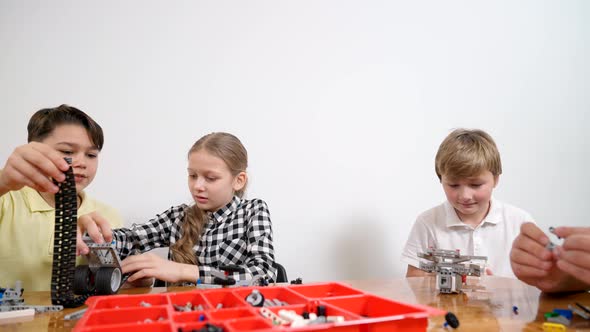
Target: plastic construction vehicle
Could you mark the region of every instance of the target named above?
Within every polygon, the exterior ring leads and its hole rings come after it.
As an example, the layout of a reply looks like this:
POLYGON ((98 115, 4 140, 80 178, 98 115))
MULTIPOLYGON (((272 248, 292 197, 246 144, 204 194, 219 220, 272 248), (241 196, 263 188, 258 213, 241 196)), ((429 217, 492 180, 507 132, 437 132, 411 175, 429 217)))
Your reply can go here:
POLYGON ((89 248, 89 252, 86 256, 89 265, 80 265, 76 266, 74 278, 74 285, 73 289, 75 294, 82 295, 86 294, 107 295, 115 294, 126 280, 128 276, 122 274, 120 258, 115 249, 115 241, 108 243, 98 244, 88 237, 84 237, 83 240, 89 248))
POLYGON ((466 279, 466 276, 480 276, 482 272, 481 265, 466 263, 472 260, 478 260, 487 261, 487 256, 475 256, 461 255, 459 250, 448 250, 429 248, 423 253, 418 253, 418 257, 428 261, 426 262, 420 261, 419 268, 427 272, 436 272, 436 289, 441 293, 458 293, 462 292, 462 286, 466 279))

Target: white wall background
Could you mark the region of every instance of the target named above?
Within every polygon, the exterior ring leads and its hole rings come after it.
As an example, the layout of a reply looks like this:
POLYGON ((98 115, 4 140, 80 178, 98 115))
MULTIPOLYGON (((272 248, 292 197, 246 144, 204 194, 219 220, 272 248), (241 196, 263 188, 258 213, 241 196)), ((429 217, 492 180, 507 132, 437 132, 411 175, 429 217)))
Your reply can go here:
POLYGON ((1 0, 0 5, 0 158, 3 162, 16 146, 25 143, 27 118, 37 109, 68 103, 89 112, 103 127, 107 136, 99 173, 89 190, 95 196, 119 208, 128 221, 141 222, 175 204, 191 201, 185 182, 186 152, 195 140, 211 131, 229 131, 241 138, 250 153, 250 195, 267 200, 273 219, 277 260, 287 267, 291 279, 301 275, 307 281, 402 276, 405 269, 398 256, 416 215, 445 199, 432 165, 438 144, 455 127, 481 127, 497 139, 505 169, 495 196, 530 211, 540 225, 588 225, 590 186, 588 171, 590 145, 590 2, 584 1, 248 1, 43 1, 1 0))

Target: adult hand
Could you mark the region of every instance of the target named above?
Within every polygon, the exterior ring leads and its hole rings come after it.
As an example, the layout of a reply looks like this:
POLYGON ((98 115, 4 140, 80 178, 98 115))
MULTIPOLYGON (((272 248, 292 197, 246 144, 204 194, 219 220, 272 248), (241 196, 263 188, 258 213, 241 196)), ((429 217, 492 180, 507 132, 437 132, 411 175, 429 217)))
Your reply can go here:
POLYGON ((546 247, 550 242, 549 238, 533 223, 526 223, 521 226, 521 232, 515 240, 513 244, 510 256, 511 264, 514 273, 518 278, 526 283, 534 286, 545 292, 557 292, 578 290, 580 283, 568 273, 560 269, 557 264, 557 255, 546 247))
POLYGON ((590 227, 557 227, 554 232, 558 236, 565 239, 563 244, 555 248, 557 259, 557 267, 587 285, 586 289, 590 289, 590 227))
POLYGON ((511 264, 514 273, 519 279, 544 291, 549 292, 560 290, 560 286, 567 278, 567 274, 556 267, 554 254, 546 247, 550 242, 549 238, 534 223, 524 223, 521 227, 521 231, 513 243, 510 256, 511 264))

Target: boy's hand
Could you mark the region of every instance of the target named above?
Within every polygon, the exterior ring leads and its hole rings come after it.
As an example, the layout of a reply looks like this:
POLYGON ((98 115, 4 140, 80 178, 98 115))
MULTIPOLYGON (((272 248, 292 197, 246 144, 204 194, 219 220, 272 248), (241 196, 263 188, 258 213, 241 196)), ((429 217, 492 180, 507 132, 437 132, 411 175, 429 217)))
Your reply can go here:
POLYGON ((561 270, 569 274, 575 278, 589 285, 588 288, 590 288, 590 227, 558 227, 554 230, 556 235, 564 239, 562 246, 557 246, 555 250, 557 258, 557 267, 561 270))
POLYGON ((124 273, 133 273, 126 281, 131 282, 148 277, 153 277, 165 281, 171 282, 190 281, 195 282, 198 277, 198 268, 196 265, 184 264, 171 261, 151 253, 146 253, 138 255, 130 256, 124 259, 121 264, 123 274, 124 273))
POLYGON ((51 147, 45 144, 37 142, 31 142, 31 143, 17 147, 8 158, 2 172, 0 174, 0 196, 9 191, 19 190, 24 186, 30 187, 38 191, 56 193, 59 188, 49 179, 52 178, 60 182, 65 180, 65 175, 62 173, 68 170, 69 166, 60 153, 51 147))
POLYGON ((87 254, 89 251, 88 247, 82 239, 83 234, 86 232, 93 241, 98 244, 112 241, 112 232, 111 227, 108 221, 96 211, 82 216, 78 217, 76 255, 87 254))

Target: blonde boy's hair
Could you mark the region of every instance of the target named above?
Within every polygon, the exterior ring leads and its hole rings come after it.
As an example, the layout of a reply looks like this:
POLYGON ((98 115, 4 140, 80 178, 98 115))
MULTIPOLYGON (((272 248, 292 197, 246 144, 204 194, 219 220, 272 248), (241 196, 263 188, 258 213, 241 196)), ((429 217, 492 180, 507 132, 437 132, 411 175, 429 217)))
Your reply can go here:
POLYGON ((502 174, 502 169, 500 155, 496 145, 491 136, 482 130, 476 129, 471 130, 462 128, 455 130, 448 135, 441 144, 437 153, 435 160, 435 170, 440 181, 444 175, 452 179, 458 179, 476 176, 486 170, 491 172, 495 176, 502 174))

